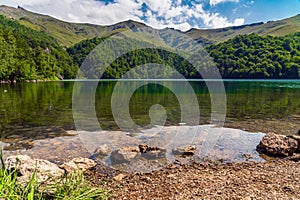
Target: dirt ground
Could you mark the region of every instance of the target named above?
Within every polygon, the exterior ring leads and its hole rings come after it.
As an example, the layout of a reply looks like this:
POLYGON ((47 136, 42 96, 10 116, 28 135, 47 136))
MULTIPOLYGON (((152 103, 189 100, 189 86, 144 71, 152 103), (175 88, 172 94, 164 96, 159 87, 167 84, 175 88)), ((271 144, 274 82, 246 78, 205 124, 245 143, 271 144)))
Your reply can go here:
POLYGON ((204 199, 300 199, 300 162, 296 162, 280 159, 276 159, 262 163, 251 162, 219 164, 205 163, 198 164, 194 163, 186 165, 174 164, 155 172, 149 173, 139 173, 127 175, 121 180, 107 179, 99 175, 95 177, 96 183, 109 191, 112 195, 111 199, 204 199))

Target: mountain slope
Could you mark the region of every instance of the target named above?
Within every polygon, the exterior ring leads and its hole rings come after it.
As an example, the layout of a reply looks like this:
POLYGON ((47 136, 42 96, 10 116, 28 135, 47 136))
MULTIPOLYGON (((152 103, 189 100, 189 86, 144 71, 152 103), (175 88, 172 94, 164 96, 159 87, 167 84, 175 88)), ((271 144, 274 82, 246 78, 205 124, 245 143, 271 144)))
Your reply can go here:
MULTIPOLYGON (((30 28, 47 33, 57 40, 60 45, 69 47, 85 39, 90 39, 96 37, 103 37, 129 29, 140 28, 150 28, 144 24, 130 20, 112 25, 106 26, 94 25, 90 24, 70 23, 62 21, 46 15, 37 14, 26 10, 20 7, 18 8, 14 8, 6 6, 0 6, 0 14, 15 20, 24 25, 30 28)), ((247 25, 232 27, 217 29, 192 29, 186 32, 191 37, 197 40, 204 45, 221 42, 233 38, 238 35, 255 33, 261 35, 283 36, 289 34, 300 32, 300 14, 293 17, 286 19, 264 23, 264 22, 247 25)), ((160 40, 159 35, 157 40, 160 40)))
MULTIPOLYGON (((148 49, 139 48, 122 56, 111 63, 108 69, 104 74, 106 78, 119 78, 134 67, 148 63, 157 63, 171 66, 187 78, 202 78, 194 67, 200 68, 210 73, 216 63, 223 78, 300 78, 300 31, 299 27, 300 15, 287 19, 274 22, 262 23, 218 29, 204 30, 192 29, 186 33, 205 46, 210 55, 214 60, 214 64, 204 50, 194 49, 193 44, 199 45, 195 41, 189 42, 186 37, 180 37, 180 31, 171 31, 171 29, 165 29, 158 31, 141 23, 135 22, 131 20, 108 26, 102 26, 86 24, 67 23, 48 16, 33 13, 20 8, 13 8, 5 6, 0 6, 0 45, 1 49, 0 56, 0 80, 6 80, 16 81, 43 79, 54 79, 58 76, 65 78, 74 78, 78 68, 89 53, 93 49, 111 35, 115 35, 115 41, 106 41, 109 46, 105 49, 102 45, 99 51, 100 55, 92 55, 101 60, 105 60, 109 55, 113 55, 111 47, 118 47, 127 49, 135 49, 132 47, 148 47, 148 49), (168 47, 181 51, 196 53, 204 58, 196 66, 192 66, 182 57, 168 51, 168 47), (139 31, 138 28, 144 28, 148 31, 139 31), (127 39, 122 41, 121 37, 127 39)), ((157 77, 158 71, 152 70, 144 72, 152 77, 157 77)), ((104 63, 96 67, 96 71, 110 63, 104 63)), ((135 71, 131 77, 135 78, 139 73, 135 71)), ((126 52, 122 48, 119 52, 126 52)))
POLYGON ((147 26, 140 23, 132 21, 129 21, 109 26, 103 26, 90 24, 70 23, 59 20, 52 17, 31 12, 24 9, 20 7, 16 8, 5 6, 0 6, 0 15, 3 15, 8 18, 15 20, 21 24, 38 31, 43 31, 49 35, 53 37, 58 41, 60 45, 68 47, 73 45, 85 39, 88 39, 96 37, 102 37, 106 35, 114 34, 115 32, 119 32, 125 29, 140 26, 138 27, 147 26))
MULTIPOLYGON (((102 78, 119 78, 129 71, 135 71, 128 77, 133 78, 143 77, 154 78, 165 78, 176 77, 176 75, 167 70, 158 71, 150 66, 147 70, 141 70, 136 67, 150 63, 158 63, 166 66, 170 66, 186 78, 200 79, 201 75, 194 69, 201 69, 203 72, 212 74, 215 65, 217 66, 222 77, 226 79, 231 78, 237 79, 241 78, 246 79, 296 79, 300 78, 300 32, 298 33, 279 37, 271 36, 260 36, 256 34, 242 35, 237 36, 227 41, 207 46, 206 48, 214 62, 210 59, 205 59, 205 54, 199 50, 197 52, 197 60, 202 62, 195 62, 193 66, 183 58, 175 53, 156 48, 152 49, 142 49, 133 51, 123 55, 111 63, 103 63, 111 53, 109 47, 116 46, 120 49, 124 49, 124 51, 131 46, 143 46, 147 45, 135 39, 119 40, 114 40, 110 45, 104 44, 92 54, 92 60, 96 57, 98 66, 94 65, 93 75, 99 71, 103 70, 103 66, 108 66, 102 78)), ((91 50, 104 41, 104 38, 98 38, 83 41, 70 48, 66 49, 76 64, 80 66, 91 50)))
POLYGON ((273 79, 298 79, 300 76, 300 32, 295 34, 277 37, 271 36, 260 36, 256 34, 242 35, 237 36, 225 42, 223 42, 206 47, 217 66, 223 78, 238 78, 255 79, 259 78, 266 79, 270 78, 273 79))
POLYGON ((0 80, 8 81, 37 80, 41 80, 48 79, 53 80, 57 79, 57 76, 67 78, 74 78, 77 71, 78 67, 73 64, 73 61, 64 49, 50 36, 42 32, 31 29, 16 22, 8 19, 0 15, 0 45, 1 49, 0 54, 0 80))
POLYGON ((227 40, 232 38, 238 35, 241 35, 255 33, 262 36, 268 35, 275 36, 286 36, 284 35, 300 32, 300 14, 293 17, 281 20, 276 21, 272 21, 265 23, 261 22, 248 25, 216 29, 205 29, 207 30, 192 29, 186 32, 190 36, 196 39, 200 37, 213 42, 213 43, 227 40))

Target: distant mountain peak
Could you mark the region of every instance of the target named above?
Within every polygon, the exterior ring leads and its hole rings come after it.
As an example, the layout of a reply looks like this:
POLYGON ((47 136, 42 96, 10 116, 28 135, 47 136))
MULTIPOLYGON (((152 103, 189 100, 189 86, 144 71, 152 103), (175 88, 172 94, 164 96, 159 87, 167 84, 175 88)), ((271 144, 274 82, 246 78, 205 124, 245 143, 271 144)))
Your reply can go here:
MULTIPOLYGON (((148 26, 144 23, 132 20, 128 20, 111 25, 106 26, 84 23, 71 23, 62 21, 47 15, 39 14, 29 11, 19 6, 15 8, 3 5, 0 8, 0 15, 4 15, 8 18, 13 19, 26 26, 33 29, 46 32, 57 40, 62 46, 70 46, 83 40, 95 37, 99 37, 111 35, 126 30, 131 30, 133 31, 138 28, 153 28, 148 26)), ((225 41, 238 35, 254 33, 261 35, 266 35, 281 36, 298 32, 300 32, 300 14, 283 20, 272 21, 266 22, 268 23, 261 22, 239 26, 214 29, 197 29, 193 28, 185 32, 189 36, 205 44, 214 43, 225 41)), ((172 28, 164 28, 167 30, 172 28)), ((180 32, 180 30, 175 30, 180 32)))

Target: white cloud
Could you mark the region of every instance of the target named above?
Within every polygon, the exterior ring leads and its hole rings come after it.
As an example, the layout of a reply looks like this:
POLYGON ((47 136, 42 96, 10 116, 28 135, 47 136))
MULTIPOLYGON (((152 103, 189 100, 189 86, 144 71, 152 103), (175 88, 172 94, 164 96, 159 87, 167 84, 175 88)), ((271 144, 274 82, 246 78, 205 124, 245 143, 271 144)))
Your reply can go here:
MULTIPOLYGON (((218 13, 213 13, 203 9, 202 4, 184 5, 180 1, 172 0, 116 0, 112 3, 106 4, 102 2, 94 0, 27 0, 25 4, 23 0, 1 0, 2 4, 15 6, 19 5, 34 12, 37 12, 50 15, 63 20, 74 22, 85 22, 103 25, 107 25, 130 19, 141 22, 143 17, 145 23, 155 28, 166 28, 166 27, 178 29, 185 31, 193 27, 199 28, 200 26, 206 28, 216 28, 228 26, 241 25, 244 23, 244 19, 234 19, 231 23, 227 18, 222 16, 218 13), (143 13, 141 9, 143 4, 147 4, 148 11, 143 13)), ((210 0, 210 3, 214 5, 221 2, 229 1, 233 1, 237 2, 239 0, 210 0)))
POLYGON ((219 3, 230 2, 239 2, 239 0, 210 0, 209 4, 210 2, 210 6, 211 4, 213 6, 219 4, 219 3))
POLYGON ((228 22, 228 19, 225 17, 219 16, 219 14, 217 13, 211 14, 206 13, 203 15, 204 25, 205 23, 206 27, 215 28, 220 28, 225 27, 236 26, 243 25, 244 23, 244 19, 242 18, 238 18, 236 19, 232 22, 228 22))

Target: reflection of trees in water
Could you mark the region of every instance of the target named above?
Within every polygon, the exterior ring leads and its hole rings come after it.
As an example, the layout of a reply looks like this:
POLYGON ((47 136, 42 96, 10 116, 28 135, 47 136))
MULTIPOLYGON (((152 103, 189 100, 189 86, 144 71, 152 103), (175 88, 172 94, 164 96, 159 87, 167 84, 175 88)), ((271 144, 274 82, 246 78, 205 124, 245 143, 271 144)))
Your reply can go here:
MULTIPOLYGON (((58 133, 75 128, 73 120, 72 109, 72 102, 73 82, 42 82, 38 83, 28 83, 6 84, 0 85, 0 125, 1 137, 12 134, 33 136, 45 134, 53 132, 58 133)), ((239 120, 247 118, 259 119, 272 118, 283 118, 290 115, 296 114, 300 115, 300 89, 292 86, 299 86, 299 82, 251 82, 225 82, 227 97, 227 117, 239 120), (288 84, 289 87, 284 87, 288 84)), ((139 88, 132 96, 130 100, 130 113, 134 122, 140 125, 145 126, 150 123, 149 112, 149 108, 155 104, 160 104, 166 109, 167 115, 166 125, 177 125, 180 121, 180 107, 175 95, 168 89, 160 85, 153 84, 149 84, 139 88)), ((102 128, 106 130, 117 130, 118 128, 113 118, 111 110, 111 96, 116 82, 111 82, 105 81, 98 84, 97 94, 95 95, 97 116, 102 128)), ((190 82, 197 95, 201 116, 201 123, 209 122, 210 118, 210 96, 204 82, 190 82)), ((182 93, 188 99, 189 94, 182 89, 182 93)), ((176 87, 180 87, 180 82, 174 82, 176 87)))

